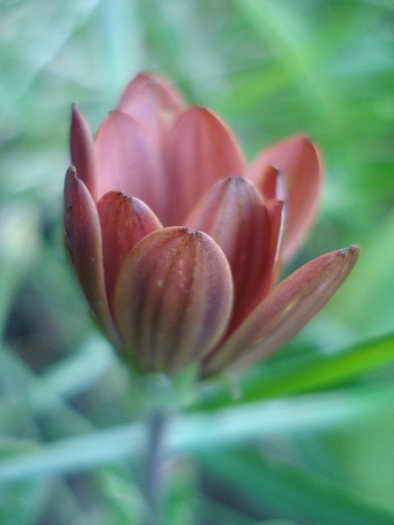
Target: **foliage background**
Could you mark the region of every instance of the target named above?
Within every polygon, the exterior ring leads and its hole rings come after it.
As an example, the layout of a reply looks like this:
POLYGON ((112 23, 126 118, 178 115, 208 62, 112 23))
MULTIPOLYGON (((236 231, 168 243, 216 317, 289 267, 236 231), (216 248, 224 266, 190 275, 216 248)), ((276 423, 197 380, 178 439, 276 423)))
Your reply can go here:
MULTIPOLYGON (((1 0, 0 11, 0 325, 3 334, 0 355, 0 520, 3 524, 138 524, 143 510, 143 463, 131 438, 145 416, 142 409, 150 395, 135 377, 131 380, 89 318, 84 301, 64 255, 62 236, 62 184, 69 160, 67 146, 71 103, 77 101, 95 132, 107 111, 114 107, 128 80, 140 70, 153 70, 171 78, 192 103, 209 106, 230 123, 250 159, 266 144, 304 130, 322 147, 326 176, 319 216, 308 242, 288 271, 325 252, 355 243, 362 247, 361 259, 348 281, 327 306, 291 343, 258 367, 235 378, 221 378, 196 390, 182 377, 169 396, 180 409, 178 453, 167 465, 163 523, 250 524, 285 519, 304 524, 394 523, 394 457, 393 344, 394 132, 394 12, 391 0, 308 0, 300 3, 287 0, 1 0), (120 424, 130 431, 130 453, 120 445, 120 424), (82 449, 72 436, 82 436, 82 449), (186 432, 194 427, 193 440, 186 432)), ((153 393, 166 388, 155 383, 153 393)))

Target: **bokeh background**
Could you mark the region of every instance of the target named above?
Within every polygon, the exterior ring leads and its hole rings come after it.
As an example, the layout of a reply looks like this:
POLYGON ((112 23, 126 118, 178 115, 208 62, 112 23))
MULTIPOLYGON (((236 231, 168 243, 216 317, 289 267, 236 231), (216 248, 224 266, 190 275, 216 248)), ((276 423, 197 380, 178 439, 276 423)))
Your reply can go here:
POLYGON ((303 0, 67 0, 0 0, 0 326, 2 333, 0 356, 0 521, 4 525, 139 524, 143 513, 143 461, 131 453, 116 453, 117 441, 101 440, 103 432, 145 420, 142 408, 149 404, 146 388, 129 375, 94 325, 64 253, 62 230, 62 186, 69 161, 68 142, 71 103, 77 101, 94 133, 107 112, 115 107, 128 80, 139 71, 152 71, 169 77, 191 103, 209 106, 230 124, 250 160, 263 146, 303 130, 321 147, 325 166, 325 181, 318 218, 305 246, 286 272, 321 254, 354 243, 362 246, 360 261, 349 279, 321 313, 284 348, 258 367, 234 377, 223 377, 197 388, 183 377, 173 395, 182 417, 212 416, 217 428, 216 438, 207 436, 203 421, 194 433, 194 444, 168 461, 162 524, 243 524, 272 523, 363 524, 394 524, 394 344, 393 340, 394 298, 394 9, 391 0, 303 0), (84 446, 95 457, 78 468, 78 452, 71 437, 85 436, 84 446), (237 431, 259 416, 262 428, 252 428, 243 435, 237 431), (116 464, 105 458, 108 451, 118 458, 116 464), (23 454, 24 462, 11 463, 23 454), (228 419, 220 420, 223 409, 228 419))

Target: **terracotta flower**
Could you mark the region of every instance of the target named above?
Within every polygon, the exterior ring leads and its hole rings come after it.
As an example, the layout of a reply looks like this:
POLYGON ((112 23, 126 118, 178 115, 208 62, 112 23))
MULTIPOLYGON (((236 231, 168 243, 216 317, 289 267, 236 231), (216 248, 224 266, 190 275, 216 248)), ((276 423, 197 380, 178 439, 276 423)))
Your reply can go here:
POLYGON ((359 249, 355 247, 326 254, 308 263, 273 288, 281 266, 294 253, 314 218, 321 185, 321 164, 317 147, 303 135, 294 136, 262 152, 250 166, 246 166, 241 150, 228 127, 212 111, 199 107, 187 108, 177 92, 160 78, 142 73, 132 80, 121 99, 118 109, 106 117, 94 141, 87 124, 77 107, 73 107, 70 142, 72 163, 65 180, 65 236, 74 267, 86 297, 99 324, 126 359, 131 358, 141 370, 174 373, 192 361, 199 362, 203 376, 256 362, 293 336, 320 310, 348 275, 358 258, 359 249))

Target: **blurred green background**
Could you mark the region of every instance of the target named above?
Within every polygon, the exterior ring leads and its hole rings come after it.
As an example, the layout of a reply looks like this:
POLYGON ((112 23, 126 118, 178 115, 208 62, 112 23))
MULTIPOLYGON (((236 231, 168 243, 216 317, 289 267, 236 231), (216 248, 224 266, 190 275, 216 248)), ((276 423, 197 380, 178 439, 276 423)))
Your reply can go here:
POLYGON ((107 112, 115 107, 128 80, 139 71, 150 70, 170 78, 192 104, 207 105, 229 122, 250 160, 262 148, 293 133, 304 131, 320 145, 325 163, 325 181, 319 215, 307 243, 287 272, 322 253, 354 244, 361 245, 362 255, 352 275, 321 313, 282 350, 254 369, 195 388, 186 376, 173 387, 154 384, 153 392, 170 389, 169 399, 179 411, 179 442, 167 466, 162 524, 255 524, 260 523, 341 524, 394 524, 394 343, 392 338, 394 313, 394 9, 391 0, 338 1, 244 0, 0 0, 0 324, 3 336, 0 351, 0 490, 0 523, 7 525, 142 524, 144 464, 131 439, 151 395, 137 378, 130 378, 96 328, 64 254, 62 231, 62 186, 69 161, 68 142, 71 103, 77 101, 94 133, 107 112), (130 429, 130 455, 120 444, 119 425, 130 429), (204 415, 190 442, 187 428, 204 415), (83 436, 82 449, 70 436, 83 436), (23 454, 19 464, 11 461, 23 454))

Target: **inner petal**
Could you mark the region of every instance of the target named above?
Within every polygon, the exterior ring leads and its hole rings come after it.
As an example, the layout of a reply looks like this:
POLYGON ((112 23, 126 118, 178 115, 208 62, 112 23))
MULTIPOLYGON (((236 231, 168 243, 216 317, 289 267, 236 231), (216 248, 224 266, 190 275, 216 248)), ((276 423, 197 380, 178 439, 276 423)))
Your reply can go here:
POLYGON ((234 309, 232 319, 227 334, 231 333, 247 316, 263 298, 268 291, 272 280, 274 263, 276 258, 279 235, 278 212, 280 215, 282 204, 278 203, 279 207, 270 214, 264 204, 260 195, 250 182, 241 177, 235 178, 231 177, 216 184, 200 202, 186 221, 188 227, 206 232, 217 242, 224 252, 230 264, 234 283, 234 309))
POLYGON ((185 106, 181 98, 175 90, 162 79, 148 74, 141 74, 134 78, 127 88, 123 96, 119 105, 119 110, 141 121, 147 128, 152 137, 160 148, 164 140, 167 135, 175 120, 184 110, 185 106))
POLYGON ((231 131, 211 112, 203 108, 193 107, 181 115, 168 138, 165 154, 165 159, 168 176, 171 199, 171 207, 167 225, 183 225, 186 217, 192 208, 205 193, 217 182, 230 176, 238 176, 244 173, 245 167, 242 153, 231 131))
POLYGON ((168 211, 166 184, 160 153, 146 129, 140 122, 121 112, 115 110, 105 120, 99 130, 95 140, 97 184, 97 194, 99 198, 111 191, 121 191, 127 195, 139 198, 151 208, 161 221, 165 221, 168 211))

